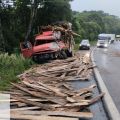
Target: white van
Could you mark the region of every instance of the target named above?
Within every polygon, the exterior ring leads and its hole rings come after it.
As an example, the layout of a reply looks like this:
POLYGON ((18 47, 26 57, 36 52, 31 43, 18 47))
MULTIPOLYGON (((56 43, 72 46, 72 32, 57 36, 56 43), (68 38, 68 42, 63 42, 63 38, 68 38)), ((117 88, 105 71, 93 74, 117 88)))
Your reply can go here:
POLYGON ((115 39, 115 34, 107 34, 103 33, 105 34, 99 34, 98 37, 97 47, 108 47, 109 44, 114 43, 115 39))
POLYGON ((105 34, 99 34, 98 36, 97 47, 108 47, 110 39, 110 37, 105 34))

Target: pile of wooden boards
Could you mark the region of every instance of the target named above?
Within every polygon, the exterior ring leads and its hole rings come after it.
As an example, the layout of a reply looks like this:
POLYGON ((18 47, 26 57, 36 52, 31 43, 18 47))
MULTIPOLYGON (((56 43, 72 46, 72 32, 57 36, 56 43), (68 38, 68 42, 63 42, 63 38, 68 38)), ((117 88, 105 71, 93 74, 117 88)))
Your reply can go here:
POLYGON ((100 99, 104 94, 105 93, 102 93, 93 99, 93 90, 96 86, 97 85, 92 85, 85 88, 74 90, 70 84, 71 80, 72 82, 81 81, 89 81, 90 74, 92 71, 93 66, 92 65, 90 61, 90 54, 82 55, 77 54, 77 55, 71 58, 69 58, 65 60, 56 60, 42 65, 38 65, 34 66, 29 70, 18 76, 21 82, 17 83, 11 83, 13 87, 10 91, 11 97, 11 118, 18 119, 24 119, 35 120, 49 118, 48 116, 52 116, 52 119, 54 119, 53 116, 79 118, 88 118, 88 119, 93 117, 93 115, 89 109, 88 109, 90 105, 91 105, 100 99))

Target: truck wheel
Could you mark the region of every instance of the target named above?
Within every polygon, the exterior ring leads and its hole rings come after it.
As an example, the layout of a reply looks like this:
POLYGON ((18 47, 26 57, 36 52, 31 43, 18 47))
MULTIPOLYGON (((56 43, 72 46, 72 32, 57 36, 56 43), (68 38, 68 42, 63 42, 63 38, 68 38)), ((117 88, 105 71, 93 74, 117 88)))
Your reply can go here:
POLYGON ((38 63, 38 56, 32 56, 32 60, 37 63, 38 63))
POLYGON ((59 56, 57 56, 61 59, 67 59, 67 55, 65 51, 60 51, 59 56))
POLYGON ((53 60, 54 60, 54 55, 52 54, 50 54, 50 59, 53 60))
POLYGON ((35 63, 36 59, 35 56, 32 56, 32 59, 35 63))
POLYGON ((72 57, 73 56, 72 52, 71 52, 68 50, 66 50, 67 57, 72 57))
POLYGON ((65 51, 62 51, 63 59, 67 59, 67 53, 66 55, 65 51))

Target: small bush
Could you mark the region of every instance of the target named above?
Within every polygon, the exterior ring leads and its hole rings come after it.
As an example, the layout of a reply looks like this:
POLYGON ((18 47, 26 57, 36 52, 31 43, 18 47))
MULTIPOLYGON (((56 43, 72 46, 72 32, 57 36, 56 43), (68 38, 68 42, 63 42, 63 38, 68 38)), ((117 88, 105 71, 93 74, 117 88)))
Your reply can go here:
POLYGON ((2 54, 4 53, 0 54, 0 90, 5 90, 9 88, 10 86, 10 82, 17 82, 18 80, 16 76, 19 74, 20 74, 25 70, 29 68, 33 63, 31 59, 26 59, 21 55, 16 55, 14 54, 8 55, 8 53, 2 54))

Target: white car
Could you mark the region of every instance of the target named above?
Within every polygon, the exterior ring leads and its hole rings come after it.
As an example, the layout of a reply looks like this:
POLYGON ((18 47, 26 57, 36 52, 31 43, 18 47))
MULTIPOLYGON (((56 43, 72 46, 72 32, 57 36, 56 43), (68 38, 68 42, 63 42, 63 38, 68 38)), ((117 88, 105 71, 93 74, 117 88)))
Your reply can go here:
POLYGON ((90 48, 90 44, 88 39, 83 39, 80 44, 79 46, 79 50, 89 50, 90 48))

